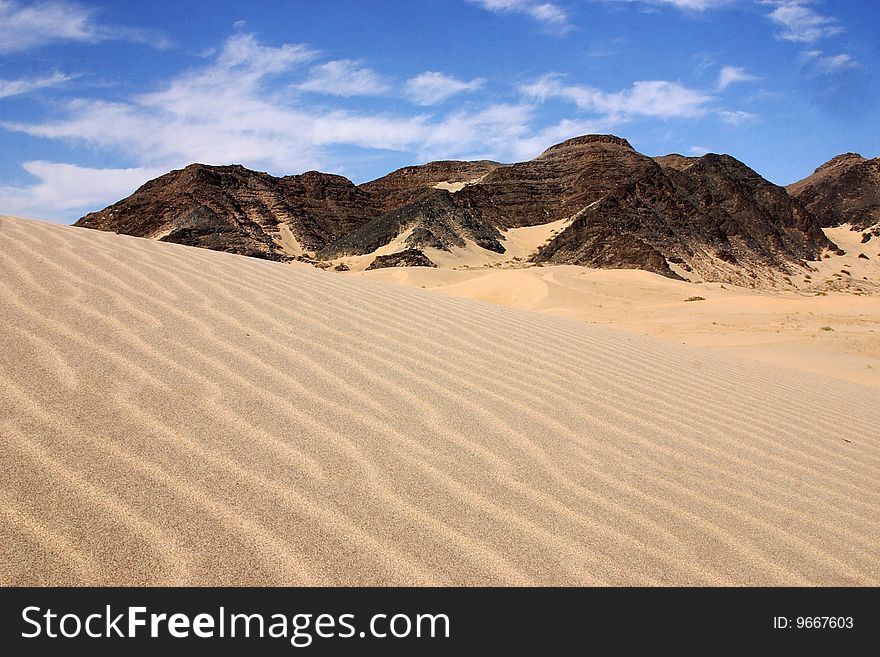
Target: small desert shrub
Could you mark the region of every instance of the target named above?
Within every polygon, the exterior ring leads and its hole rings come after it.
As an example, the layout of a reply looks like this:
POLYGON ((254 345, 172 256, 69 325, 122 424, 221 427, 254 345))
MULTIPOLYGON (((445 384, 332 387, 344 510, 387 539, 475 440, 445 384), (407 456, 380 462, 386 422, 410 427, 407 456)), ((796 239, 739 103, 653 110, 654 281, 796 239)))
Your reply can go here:
POLYGON ((704 297, 698 296, 693 296, 686 299, 685 298, 685 302, 689 302, 704 301, 705 299, 704 297))
POLYGON ((821 329, 819 330, 829 332, 835 330, 830 326, 823 326, 819 328, 821 329))

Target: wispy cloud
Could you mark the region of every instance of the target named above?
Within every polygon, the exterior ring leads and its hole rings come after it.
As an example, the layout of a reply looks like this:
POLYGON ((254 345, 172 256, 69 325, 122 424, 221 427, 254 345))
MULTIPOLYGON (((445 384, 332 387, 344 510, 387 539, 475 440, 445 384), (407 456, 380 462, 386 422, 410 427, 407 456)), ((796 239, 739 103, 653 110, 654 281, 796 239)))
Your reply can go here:
POLYGON ((719 111, 718 114, 722 121, 730 125, 738 126, 746 122, 757 118, 756 114, 751 113, 744 111, 719 111))
POLYGON ((72 164, 41 161, 30 161, 23 164, 23 168, 38 180, 34 184, 17 187, 0 185, 0 207, 6 213, 37 218, 54 218, 72 210, 80 211, 101 206, 109 199, 118 199, 130 194, 147 180, 165 172, 158 169, 140 168, 114 169, 100 169, 83 167, 72 164))
POLYGON ((498 13, 515 13, 527 15, 542 25, 562 31, 570 29, 567 12, 556 3, 531 0, 469 0, 470 2, 490 11, 498 13))
POLYGON ((811 50, 801 53, 801 57, 804 62, 810 65, 812 72, 819 74, 834 74, 854 68, 858 66, 857 62, 848 54, 844 53, 833 55, 826 55, 820 50, 811 50))
POLYGON ((734 4, 735 0, 602 0, 606 2, 615 2, 620 3, 624 2, 631 3, 636 3, 644 5, 663 5, 673 7, 682 11, 697 12, 702 12, 707 10, 716 9, 734 4))
POLYGON ((711 152, 711 149, 703 146, 697 145, 689 147, 688 152, 689 154, 695 156, 702 156, 707 154, 711 152))
POLYGON ((473 91, 481 87, 486 81, 480 77, 469 81, 463 81, 436 71, 426 71, 406 81, 404 89, 405 96, 417 104, 427 106, 436 104, 454 95, 468 91, 473 91))
POLYGON ((314 75, 316 52, 304 45, 266 46, 249 34, 237 34, 226 41, 208 64, 171 79, 157 90, 118 101, 76 99, 69 102, 63 118, 39 122, 4 122, 1 127, 42 138, 81 145, 131 161, 132 166, 123 173, 103 175, 103 171, 47 162, 27 164, 27 168, 40 182, 26 187, 4 187, 0 200, 6 212, 32 210, 37 217, 85 205, 97 208, 131 192, 122 189, 129 181, 144 182, 147 176, 196 161, 212 164, 242 163, 251 167, 283 173, 312 169, 335 170, 334 148, 351 148, 393 150, 418 154, 419 158, 487 156, 503 159, 520 152, 520 142, 533 136, 534 105, 524 103, 483 105, 473 110, 459 110, 448 114, 408 113, 401 107, 396 113, 343 110, 322 104, 309 104, 309 95, 289 91, 314 75), (81 194, 67 198, 61 193, 53 195, 51 188, 57 178, 57 189, 75 188, 74 179, 82 181, 81 194))
POLYGON ((158 48, 167 47, 168 43, 164 37, 157 33, 124 26, 103 24, 96 18, 94 10, 77 3, 51 0, 27 4, 14 0, 0 0, 0 52, 11 52, 24 50, 57 42, 69 41, 91 43, 110 40, 126 40, 146 43, 158 48))
POLYGON ((561 99, 574 103, 579 109, 622 120, 635 116, 665 119, 678 118, 695 118, 705 115, 708 104, 715 98, 700 91, 669 81, 635 81, 630 88, 615 92, 607 92, 588 86, 563 84, 561 75, 548 74, 530 84, 522 85, 519 90, 527 97, 542 101, 553 98, 561 99))
POLYGON ((758 78, 748 73, 743 67, 724 66, 720 71, 716 86, 717 91, 722 91, 726 89, 731 85, 737 83, 757 80, 758 78))
POLYGON ((813 43, 825 37, 836 35, 843 31, 838 22, 835 18, 818 13, 812 6, 811 0, 764 0, 762 4, 767 4, 775 7, 769 15, 770 19, 783 28, 779 34, 779 38, 798 43, 813 43))
POLYGON ((0 98, 4 98, 28 93, 35 90, 57 86, 70 80, 71 76, 56 72, 48 76, 34 78, 11 80, 0 79, 0 98))
POLYGON ((344 97, 380 95, 388 91, 389 86, 378 73, 369 68, 362 66, 360 62, 349 60, 339 60, 328 62, 315 67, 311 71, 310 77, 304 82, 296 86, 299 90, 344 97))
POLYGON ((675 6, 676 8, 695 11, 702 11, 719 8, 724 6, 728 6, 732 4, 732 0, 654 0, 660 3, 675 6))

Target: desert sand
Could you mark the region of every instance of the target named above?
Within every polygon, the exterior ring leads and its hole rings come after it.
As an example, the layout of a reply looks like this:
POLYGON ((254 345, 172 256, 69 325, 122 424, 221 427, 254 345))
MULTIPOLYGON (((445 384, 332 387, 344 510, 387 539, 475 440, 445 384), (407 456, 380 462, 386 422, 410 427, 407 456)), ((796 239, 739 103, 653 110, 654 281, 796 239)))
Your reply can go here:
MULTIPOLYGON (((0 231, 0 584, 188 584, 745 585, 880 584, 880 412, 876 388, 573 319, 413 289, 298 264, 284 264, 82 229, 2 217, 0 231)), ((505 294, 536 297, 554 282, 535 278, 505 294)), ((739 303, 717 290, 718 303, 739 303)))
MULTIPOLYGON (((851 231, 849 226, 824 230, 847 254, 809 263, 812 271, 792 278, 790 286, 747 288, 700 281, 678 281, 640 270, 601 270, 570 266, 533 267, 526 261, 564 222, 507 231, 506 254, 496 254, 472 245, 451 254, 429 248, 426 255, 442 266, 438 269, 420 268, 380 269, 361 273, 371 256, 346 258, 355 276, 411 287, 589 322, 703 347, 724 353, 880 387, 880 238, 861 244, 862 231, 851 231)), ((393 246, 389 252, 403 248, 402 243, 393 246)))

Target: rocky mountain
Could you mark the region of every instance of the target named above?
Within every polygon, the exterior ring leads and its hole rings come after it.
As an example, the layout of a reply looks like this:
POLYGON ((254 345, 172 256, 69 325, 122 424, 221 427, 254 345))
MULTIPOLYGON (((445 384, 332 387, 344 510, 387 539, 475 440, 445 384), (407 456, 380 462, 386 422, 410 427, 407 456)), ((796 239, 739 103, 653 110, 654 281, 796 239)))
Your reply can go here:
POLYGON ((834 158, 820 167, 810 176, 789 186, 788 192, 805 204, 822 226, 837 226, 848 223, 858 230, 865 230, 880 223, 880 158, 867 159, 855 153, 847 153, 834 158))
POLYGON ((349 255, 360 255, 370 253, 388 244, 399 236, 406 234, 404 245, 412 249, 433 248, 448 251, 453 247, 465 247, 469 241, 487 250, 503 253, 505 249, 499 241, 502 237, 496 228, 483 222, 478 213, 459 206, 453 194, 447 191, 435 189, 430 196, 387 213, 369 222, 358 229, 341 237, 318 252, 318 258, 331 259, 349 255))
POLYGON ((82 218, 77 225, 279 260, 316 257, 330 265, 366 267, 362 258, 379 250, 418 251, 430 262, 433 253, 470 253, 472 259, 498 262, 513 244, 521 245, 516 261, 574 264, 594 267, 643 269, 672 277, 695 276, 704 280, 742 282, 773 272, 783 275, 835 247, 825 236, 809 207, 730 156, 711 155, 695 158, 673 155, 651 158, 636 152, 626 140, 612 135, 586 135, 555 145, 531 161, 505 165, 489 161, 466 162, 446 161, 401 169, 358 187, 343 177, 315 172, 278 178, 236 166, 215 167, 192 165, 149 182, 127 199, 82 218), (522 252, 520 231, 551 224, 559 228, 528 252, 522 252))
POLYGON ((483 220, 501 229, 539 225, 570 217, 655 164, 651 159, 636 152, 625 139, 609 135, 588 135, 571 139, 549 148, 535 159, 498 168, 486 176, 479 184, 466 187, 455 195, 462 206, 478 210, 483 220))
POLYGON ((314 251, 360 227, 379 213, 378 206, 371 195, 360 189, 344 177, 316 172, 278 178, 238 166, 212 166, 194 164, 148 182, 127 198, 101 211, 88 214, 74 225, 276 260, 287 259, 303 250, 314 251), (287 234, 293 237, 294 248, 287 248, 287 234))
POLYGON ((366 270, 394 267, 409 267, 413 266, 428 267, 437 267, 421 250, 415 249, 407 249, 391 254, 377 256, 370 265, 366 267, 366 270))
POLYGON ((374 198, 384 213, 421 201, 435 194, 439 188, 448 191, 458 191, 467 185, 479 182, 488 174, 503 165, 494 161, 483 160, 481 161, 438 161, 416 166, 404 167, 373 181, 364 184, 360 187, 374 198))
POLYGON ((744 276, 753 277, 767 268, 788 273, 790 266, 819 257, 824 250, 836 248, 825 236, 810 213, 782 188, 770 183, 740 162, 729 156, 710 154, 686 163, 676 157, 674 166, 654 162, 578 214, 573 223, 537 254, 535 261, 609 268, 623 267, 643 269, 678 278, 675 268, 697 273, 705 280, 726 280, 739 283, 744 276))
POLYGON ((686 156, 674 153, 669 155, 654 157, 653 159, 664 168, 669 168, 677 170, 682 170, 687 168, 698 160, 700 157, 686 156))

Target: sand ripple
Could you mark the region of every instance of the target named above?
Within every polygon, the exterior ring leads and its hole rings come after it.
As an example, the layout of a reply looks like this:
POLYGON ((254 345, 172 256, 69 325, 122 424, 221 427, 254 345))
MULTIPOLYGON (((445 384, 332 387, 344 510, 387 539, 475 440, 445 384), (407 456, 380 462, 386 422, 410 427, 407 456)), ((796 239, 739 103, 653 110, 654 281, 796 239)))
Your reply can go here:
POLYGON ((319 271, 87 230, 1 218, 0 240, 0 584, 468 584, 829 584, 880 584, 880 411, 874 389, 781 368, 732 359, 606 328, 319 271))

